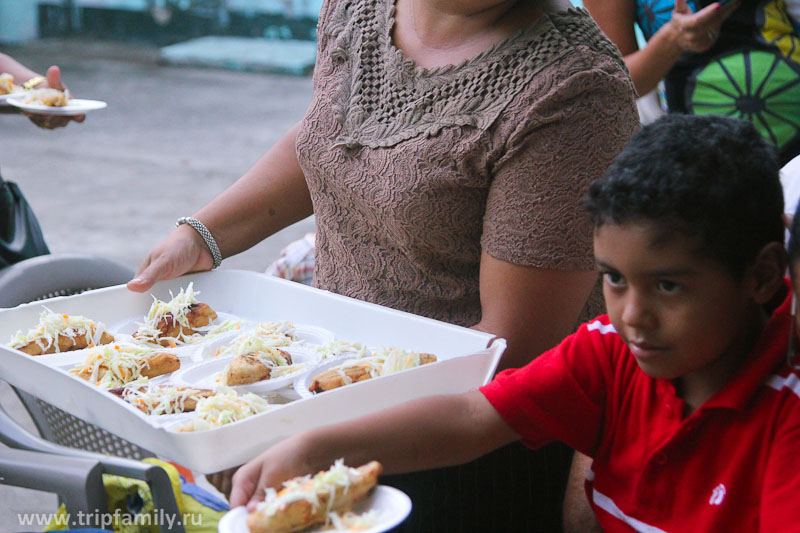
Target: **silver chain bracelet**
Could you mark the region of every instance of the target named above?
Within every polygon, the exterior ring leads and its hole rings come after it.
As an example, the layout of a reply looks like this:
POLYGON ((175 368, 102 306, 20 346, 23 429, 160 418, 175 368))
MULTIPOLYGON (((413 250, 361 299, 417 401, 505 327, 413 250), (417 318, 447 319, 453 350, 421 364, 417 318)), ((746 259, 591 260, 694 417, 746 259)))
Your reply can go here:
POLYGON ((193 217, 181 217, 176 222, 176 228, 183 224, 188 224, 198 232, 205 242, 212 256, 213 262, 212 270, 219 267, 223 258, 220 250, 214 238, 211 233, 205 225, 197 219, 193 217))

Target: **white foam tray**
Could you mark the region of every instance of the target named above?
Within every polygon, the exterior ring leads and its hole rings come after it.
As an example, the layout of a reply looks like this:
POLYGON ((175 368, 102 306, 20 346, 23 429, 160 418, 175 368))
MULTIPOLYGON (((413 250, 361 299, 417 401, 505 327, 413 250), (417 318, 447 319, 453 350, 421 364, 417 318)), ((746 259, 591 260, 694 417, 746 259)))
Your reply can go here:
MULTIPOLYGON (((303 430, 348 419, 428 395, 466 392, 483 385, 491 378, 505 347, 505 341, 499 338, 487 349, 492 335, 367 303, 254 272, 230 270, 189 275, 156 285, 151 292, 159 299, 168 300, 170 290, 175 294, 191 281, 200 293, 198 300, 207 303, 218 312, 233 314, 252 321, 284 320, 318 326, 331 331, 339 338, 371 345, 396 346, 437 355, 439 362, 348 386, 309 398, 301 399, 241 421, 208 431, 188 433, 178 433, 106 391, 68 374, 64 365, 55 364, 53 359, 32 357, 0 344, 0 378, 37 397, 157 454, 198 472, 209 473, 239 465, 254 457, 270 445, 303 430)), ((48 300, 46 306, 54 312, 86 316, 109 325, 142 319, 152 303, 152 295, 129 292, 123 285, 48 300)), ((38 322, 41 303, 32 303, 9 309, 0 309, 0 343, 6 342, 17 330, 27 330, 38 322)))

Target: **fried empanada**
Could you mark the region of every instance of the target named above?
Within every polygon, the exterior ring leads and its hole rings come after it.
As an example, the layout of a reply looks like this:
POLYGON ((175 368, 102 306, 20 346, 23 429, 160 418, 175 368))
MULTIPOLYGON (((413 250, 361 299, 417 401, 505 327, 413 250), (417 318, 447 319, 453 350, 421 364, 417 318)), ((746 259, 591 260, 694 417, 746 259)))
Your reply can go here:
MULTIPOLYGON (((274 496, 274 501, 267 500, 254 512, 248 515, 246 522, 250 533, 289 533, 303 530, 318 524, 326 523, 328 512, 342 513, 349 511, 357 503, 362 500, 377 483, 378 477, 382 470, 382 465, 375 460, 355 469, 347 468, 348 484, 318 482, 323 479, 328 472, 320 472, 313 478, 297 478, 288 484, 274 496), (304 491, 308 496, 304 497, 304 491)), ((334 468, 343 468, 342 464, 336 464, 329 472, 334 468)))
MULTIPOLYGON (((226 367, 224 377, 224 383, 230 386, 249 384, 264 380, 269 379, 273 368, 260 359, 257 355, 249 354, 243 354, 235 357, 226 367)), ((288 365, 292 364, 291 355, 283 350, 275 349, 286 361, 288 365)))
MULTIPOLYGON (((196 333, 198 328, 206 326, 212 321, 217 318, 217 313, 205 303, 196 303, 190 305, 186 314, 189 327, 183 326, 175 320, 172 314, 166 314, 157 322, 156 327, 159 331, 159 338, 158 342, 161 346, 168 347, 175 343, 172 339, 184 336, 190 336, 196 333)), ((132 335, 135 339, 141 337, 138 331, 132 335)))
MULTIPOLYGON (((370 379, 376 375, 381 375, 380 367, 369 361, 356 361, 344 366, 339 366, 328 370, 314 377, 308 391, 317 393, 341 387, 345 385, 370 379)), ((419 353, 419 366, 437 361, 436 355, 427 353, 419 353)))
POLYGON ((169 385, 156 386, 148 385, 144 386, 117 387, 108 391, 118 396, 147 414, 168 414, 188 412, 194 411, 200 399, 207 398, 214 395, 215 391, 208 389, 202 389, 169 385), (153 411, 160 408, 160 412, 153 411))
MULTIPOLYGON (((79 336, 71 337, 60 333, 57 337, 58 351, 54 343, 43 349, 37 342, 33 341, 17 349, 30 355, 35 356, 84 349, 91 346, 91 342, 84 336, 79 336)), ((98 343, 100 345, 108 344, 115 341, 114 336, 104 330, 98 343)))

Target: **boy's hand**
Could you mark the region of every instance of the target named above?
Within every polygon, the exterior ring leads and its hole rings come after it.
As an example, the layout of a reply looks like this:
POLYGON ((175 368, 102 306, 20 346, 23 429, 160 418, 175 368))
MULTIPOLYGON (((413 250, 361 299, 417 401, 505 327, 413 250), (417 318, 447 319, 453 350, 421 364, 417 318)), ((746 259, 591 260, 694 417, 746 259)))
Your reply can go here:
POLYGON ((270 448, 238 469, 232 477, 232 488, 229 498, 229 502, 232 508, 237 506, 246 505, 249 512, 255 511, 256 504, 264 500, 266 489, 270 487, 279 488, 284 481, 297 476, 316 473, 319 469, 315 469, 302 459, 305 455, 301 452, 302 444, 295 438, 289 438, 270 448))
MULTIPOLYGON (((40 128, 49 129, 53 129, 67 126, 71 120, 80 123, 84 121, 86 115, 64 116, 34 114, 25 112, 25 115, 35 124, 40 128)), ((62 83, 60 69, 58 66, 51 66, 47 71, 46 76, 46 80, 37 86, 37 88, 51 88, 63 91, 68 92, 67 87, 62 83)))

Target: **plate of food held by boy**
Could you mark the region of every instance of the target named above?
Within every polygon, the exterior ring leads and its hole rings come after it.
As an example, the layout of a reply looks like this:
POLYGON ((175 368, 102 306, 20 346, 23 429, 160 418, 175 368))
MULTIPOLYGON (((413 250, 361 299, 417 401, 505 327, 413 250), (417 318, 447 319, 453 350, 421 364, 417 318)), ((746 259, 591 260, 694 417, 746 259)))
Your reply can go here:
POLYGON ((358 531, 362 533, 377 533, 387 531, 402 522, 411 511, 411 501, 406 494, 392 487, 376 484, 382 468, 379 462, 373 461, 356 468, 348 467, 340 458, 327 470, 316 474, 297 477, 286 481, 280 490, 268 489, 264 500, 250 511, 244 506, 234 508, 220 520, 219 533, 285 533, 299 531, 317 532, 322 531, 358 531))

